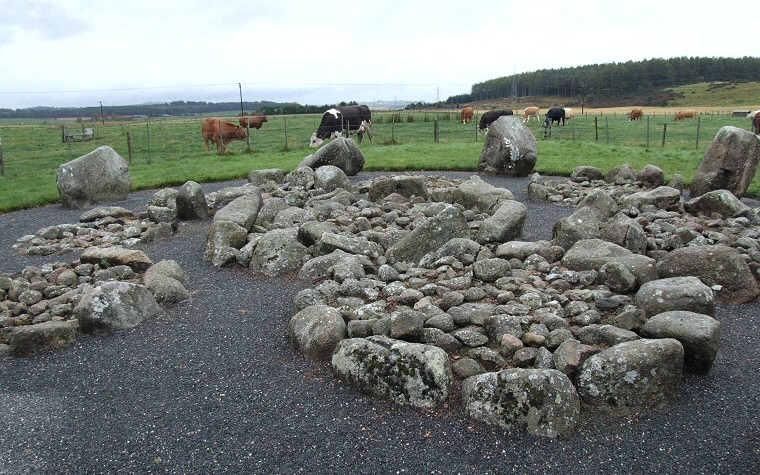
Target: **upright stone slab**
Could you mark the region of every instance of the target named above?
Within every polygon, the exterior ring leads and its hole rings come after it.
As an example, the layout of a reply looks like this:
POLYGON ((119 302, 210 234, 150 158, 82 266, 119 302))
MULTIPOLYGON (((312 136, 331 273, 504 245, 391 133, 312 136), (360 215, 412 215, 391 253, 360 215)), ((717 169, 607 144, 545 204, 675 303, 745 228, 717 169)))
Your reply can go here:
POLYGON ((331 165, 338 167, 348 176, 353 176, 359 173, 363 169, 365 162, 365 158, 358 145, 354 140, 350 138, 338 137, 322 147, 313 154, 306 157, 298 167, 308 167, 314 170, 322 166, 331 165))
POLYGON ((126 160, 110 147, 102 146, 88 154, 59 166, 57 173, 57 185, 63 206, 76 209, 82 209, 95 204, 119 201, 127 197, 131 189, 132 184, 126 160))
POLYGON ((533 134, 520 118, 513 116, 502 116, 490 125, 477 168, 478 172, 489 174, 523 177, 527 176, 532 172, 537 160, 537 140, 533 134))
POLYGON ((690 196, 695 197, 714 190, 725 189, 730 191, 737 197, 743 196, 755 175, 757 166, 760 159, 760 141, 757 136, 750 131, 732 126, 725 126, 720 129, 708 148, 690 187, 690 196))

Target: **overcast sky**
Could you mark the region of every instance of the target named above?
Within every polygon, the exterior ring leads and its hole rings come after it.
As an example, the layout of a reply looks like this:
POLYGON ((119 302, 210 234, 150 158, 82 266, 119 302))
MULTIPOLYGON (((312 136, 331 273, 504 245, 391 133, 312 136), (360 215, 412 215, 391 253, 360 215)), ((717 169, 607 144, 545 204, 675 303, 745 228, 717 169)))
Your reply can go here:
POLYGON ((0 0, 0 108, 55 106, 121 105, 182 100, 207 101, 240 101, 239 82, 245 101, 267 100, 321 105, 353 100, 361 102, 402 100, 431 102, 470 91, 471 84, 533 70, 681 56, 733 57, 760 56, 755 25, 760 17, 760 1, 742 0, 704 3, 692 1, 542 0, 331 1, 103 0, 0 0))

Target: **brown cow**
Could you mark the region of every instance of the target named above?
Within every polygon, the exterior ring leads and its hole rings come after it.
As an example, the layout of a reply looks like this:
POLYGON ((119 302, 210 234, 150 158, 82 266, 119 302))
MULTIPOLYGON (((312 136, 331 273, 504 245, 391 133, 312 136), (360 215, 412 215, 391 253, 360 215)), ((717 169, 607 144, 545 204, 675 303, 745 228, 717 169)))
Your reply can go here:
MULTIPOLYGON (((236 140, 246 140, 246 129, 227 121, 221 121, 222 132, 221 136, 222 154, 230 142, 236 140)), ((202 133, 208 154, 210 150, 209 142, 218 147, 220 142, 220 133, 219 129, 220 119, 215 117, 205 119, 203 123, 202 128, 202 133)))
POLYGON ((268 122, 267 116, 241 116, 239 119, 240 126, 245 127, 247 126, 251 128, 260 129, 264 122, 268 122))
POLYGON ((539 108, 537 107, 532 106, 524 109, 523 117, 523 121, 525 122, 529 121, 531 117, 535 117, 536 121, 540 120, 539 119, 539 108))
POLYGON ((471 107, 466 107, 460 110, 460 118, 462 122, 462 124, 466 124, 472 121, 472 120, 474 113, 474 109, 471 107))
POLYGON ((643 115, 643 109, 641 108, 633 108, 629 114, 629 121, 643 120, 642 119, 643 115))
POLYGON ((693 119, 697 117, 697 112, 693 109, 688 109, 686 110, 678 111, 675 117, 674 122, 680 121, 689 118, 693 119))

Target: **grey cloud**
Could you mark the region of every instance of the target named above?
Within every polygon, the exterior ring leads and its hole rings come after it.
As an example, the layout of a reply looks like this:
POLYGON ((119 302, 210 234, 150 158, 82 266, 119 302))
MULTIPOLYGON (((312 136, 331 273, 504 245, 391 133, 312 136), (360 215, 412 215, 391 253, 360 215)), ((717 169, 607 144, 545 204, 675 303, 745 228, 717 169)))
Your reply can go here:
POLYGON ((15 31, 19 29, 27 31, 35 32, 47 39, 57 40, 75 36, 88 28, 88 23, 77 17, 79 15, 85 16, 87 12, 68 12, 56 3, 45 1, 22 2, 13 0, 0 0, 0 9, 3 13, 0 17, 0 44, 11 40, 15 31))

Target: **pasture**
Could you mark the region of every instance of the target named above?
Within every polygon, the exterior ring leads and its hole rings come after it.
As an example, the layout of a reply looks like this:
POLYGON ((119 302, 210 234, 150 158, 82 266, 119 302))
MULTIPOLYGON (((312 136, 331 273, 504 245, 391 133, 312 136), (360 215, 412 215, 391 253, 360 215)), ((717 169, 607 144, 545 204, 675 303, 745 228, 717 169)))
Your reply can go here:
MULTIPOLYGON (((119 122, 84 122, 55 120, 18 123, 0 122, 0 138, 3 174, 0 178, 0 212, 58 202, 56 174, 58 166, 104 145, 110 146, 126 159, 130 158, 128 138, 132 149, 130 171, 134 189, 149 189, 182 184, 189 180, 204 182, 244 178, 253 169, 280 168, 288 172, 315 150, 308 147, 310 137, 319 125, 321 115, 295 115, 291 116, 271 116, 260 130, 252 130, 250 150, 245 142, 232 142, 225 155, 206 153, 200 131, 203 118, 168 118, 119 122), (75 131, 83 126, 95 128, 95 138, 88 142, 62 143, 62 126, 75 131)), ((538 160, 535 171, 548 175, 567 175, 577 165, 597 166, 605 172, 620 163, 630 163, 636 170, 650 163, 663 168, 668 178, 679 172, 689 184, 708 146, 721 126, 731 125, 749 130, 751 124, 744 118, 730 116, 730 110, 695 108, 702 113, 697 120, 673 123, 675 109, 644 109, 644 121, 628 122, 627 109, 575 111, 575 117, 564 126, 554 126, 548 139, 540 121, 527 123, 538 140, 538 160)), ((472 124, 461 125, 458 111, 400 112, 373 112, 374 143, 364 139, 361 148, 366 158, 365 170, 446 170, 475 171, 485 138, 476 134, 477 122, 482 111, 477 112, 472 124)), ((760 180, 755 179, 749 189, 750 196, 760 197, 760 180)), ((219 114, 235 122, 232 114, 219 114)))

